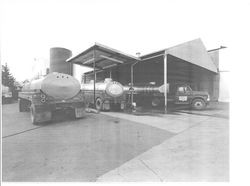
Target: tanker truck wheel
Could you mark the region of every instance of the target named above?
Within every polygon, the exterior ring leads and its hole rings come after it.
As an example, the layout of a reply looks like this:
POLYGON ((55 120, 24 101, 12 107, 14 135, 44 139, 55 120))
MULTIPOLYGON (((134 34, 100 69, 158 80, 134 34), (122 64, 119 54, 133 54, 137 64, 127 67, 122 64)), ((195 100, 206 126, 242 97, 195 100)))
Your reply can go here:
POLYGON ((192 108, 196 110, 201 110, 205 108, 206 106, 205 102, 203 101, 205 100, 200 99, 196 99, 192 101, 192 108))
POLYGON ((100 110, 98 111, 102 110, 103 104, 103 102, 101 98, 97 98, 96 101, 95 105, 97 110, 100 110))

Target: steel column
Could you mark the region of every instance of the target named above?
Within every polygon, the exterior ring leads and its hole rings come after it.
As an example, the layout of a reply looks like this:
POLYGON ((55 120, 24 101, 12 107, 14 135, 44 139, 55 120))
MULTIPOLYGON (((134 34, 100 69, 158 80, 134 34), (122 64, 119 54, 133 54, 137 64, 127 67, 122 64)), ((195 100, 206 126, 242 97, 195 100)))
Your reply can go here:
MULTIPOLYGON (((133 84, 134 80, 133 75, 133 68, 134 64, 132 64, 131 67, 131 87, 133 90, 133 84)), ((133 92, 131 92, 131 106, 133 103, 133 92)))
POLYGON ((95 93, 96 87, 96 68, 95 70, 96 66, 95 68, 96 63, 95 65, 96 60, 95 56, 96 58, 95 50, 94 48, 93 53, 93 57, 94 61, 93 65, 94 73, 94 109, 96 106, 96 97, 95 99, 96 95, 95 93))
MULTIPOLYGON (((134 66, 139 62, 138 59, 135 63, 131 64, 131 87, 133 90, 134 83, 134 68, 133 70, 134 66)), ((131 106, 133 103, 133 91, 131 93, 131 106)))
POLYGON ((164 103, 165 113, 167 113, 167 52, 165 49, 164 56, 164 90, 165 88, 164 95, 164 100, 165 102, 164 103))

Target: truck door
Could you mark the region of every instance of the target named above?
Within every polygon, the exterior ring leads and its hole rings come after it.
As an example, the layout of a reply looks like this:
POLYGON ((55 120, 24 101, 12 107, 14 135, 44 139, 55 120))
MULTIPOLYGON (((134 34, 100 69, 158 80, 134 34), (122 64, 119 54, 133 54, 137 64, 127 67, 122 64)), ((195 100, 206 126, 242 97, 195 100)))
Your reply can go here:
POLYGON ((175 99, 175 103, 178 104, 189 104, 190 99, 191 95, 191 90, 190 92, 189 87, 185 86, 181 86, 177 87, 177 89, 175 99))

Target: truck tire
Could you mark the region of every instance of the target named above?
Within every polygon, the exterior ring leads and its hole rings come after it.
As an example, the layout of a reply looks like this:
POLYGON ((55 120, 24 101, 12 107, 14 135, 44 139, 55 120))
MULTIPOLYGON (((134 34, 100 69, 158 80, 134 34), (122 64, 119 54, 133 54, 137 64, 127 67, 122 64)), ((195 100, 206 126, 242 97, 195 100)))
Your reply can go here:
POLYGON ((19 112, 24 112, 28 111, 29 107, 29 101, 28 101, 24 99, 20 98, 18 101, 19 105, 19 112))
POLYGON ((102 111, 103 102, 101 98, 97 98, 95 104, 96 109, 100 111, 101 109, 102 111))
POLYGON ((206 106, 205 101, 202 99, 197 99, 199 98, 195 99, 192 101, 192 108, 196 110, 201 110, 205 108, 206 106))

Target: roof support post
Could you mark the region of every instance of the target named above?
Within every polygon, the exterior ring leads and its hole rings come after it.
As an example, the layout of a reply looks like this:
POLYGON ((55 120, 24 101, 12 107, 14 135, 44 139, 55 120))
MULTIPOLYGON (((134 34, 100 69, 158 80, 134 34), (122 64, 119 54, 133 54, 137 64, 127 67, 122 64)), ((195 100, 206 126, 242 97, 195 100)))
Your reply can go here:
POLYGON ((134 67, 139 61, 138 59, 135 63, 131 64, 131 91, 132 89, 131 94, 131 105, 133 105, 133 93, 134 79, 134 67))
POLYGON ((167 57, 168 53, 167 55, 167 50, 165 50, 164 55, 164 90, 165 88, 164 93, 164 105, 165 113, 167 113, 167 57))
POLYGON ((96 64, 96 59, 95 48, 93 51, 93 56, 94 62, 93 62, 94 76, 94 108, 96 108, 96 69, 95 64, 96 66, 95 62, 96 64))

